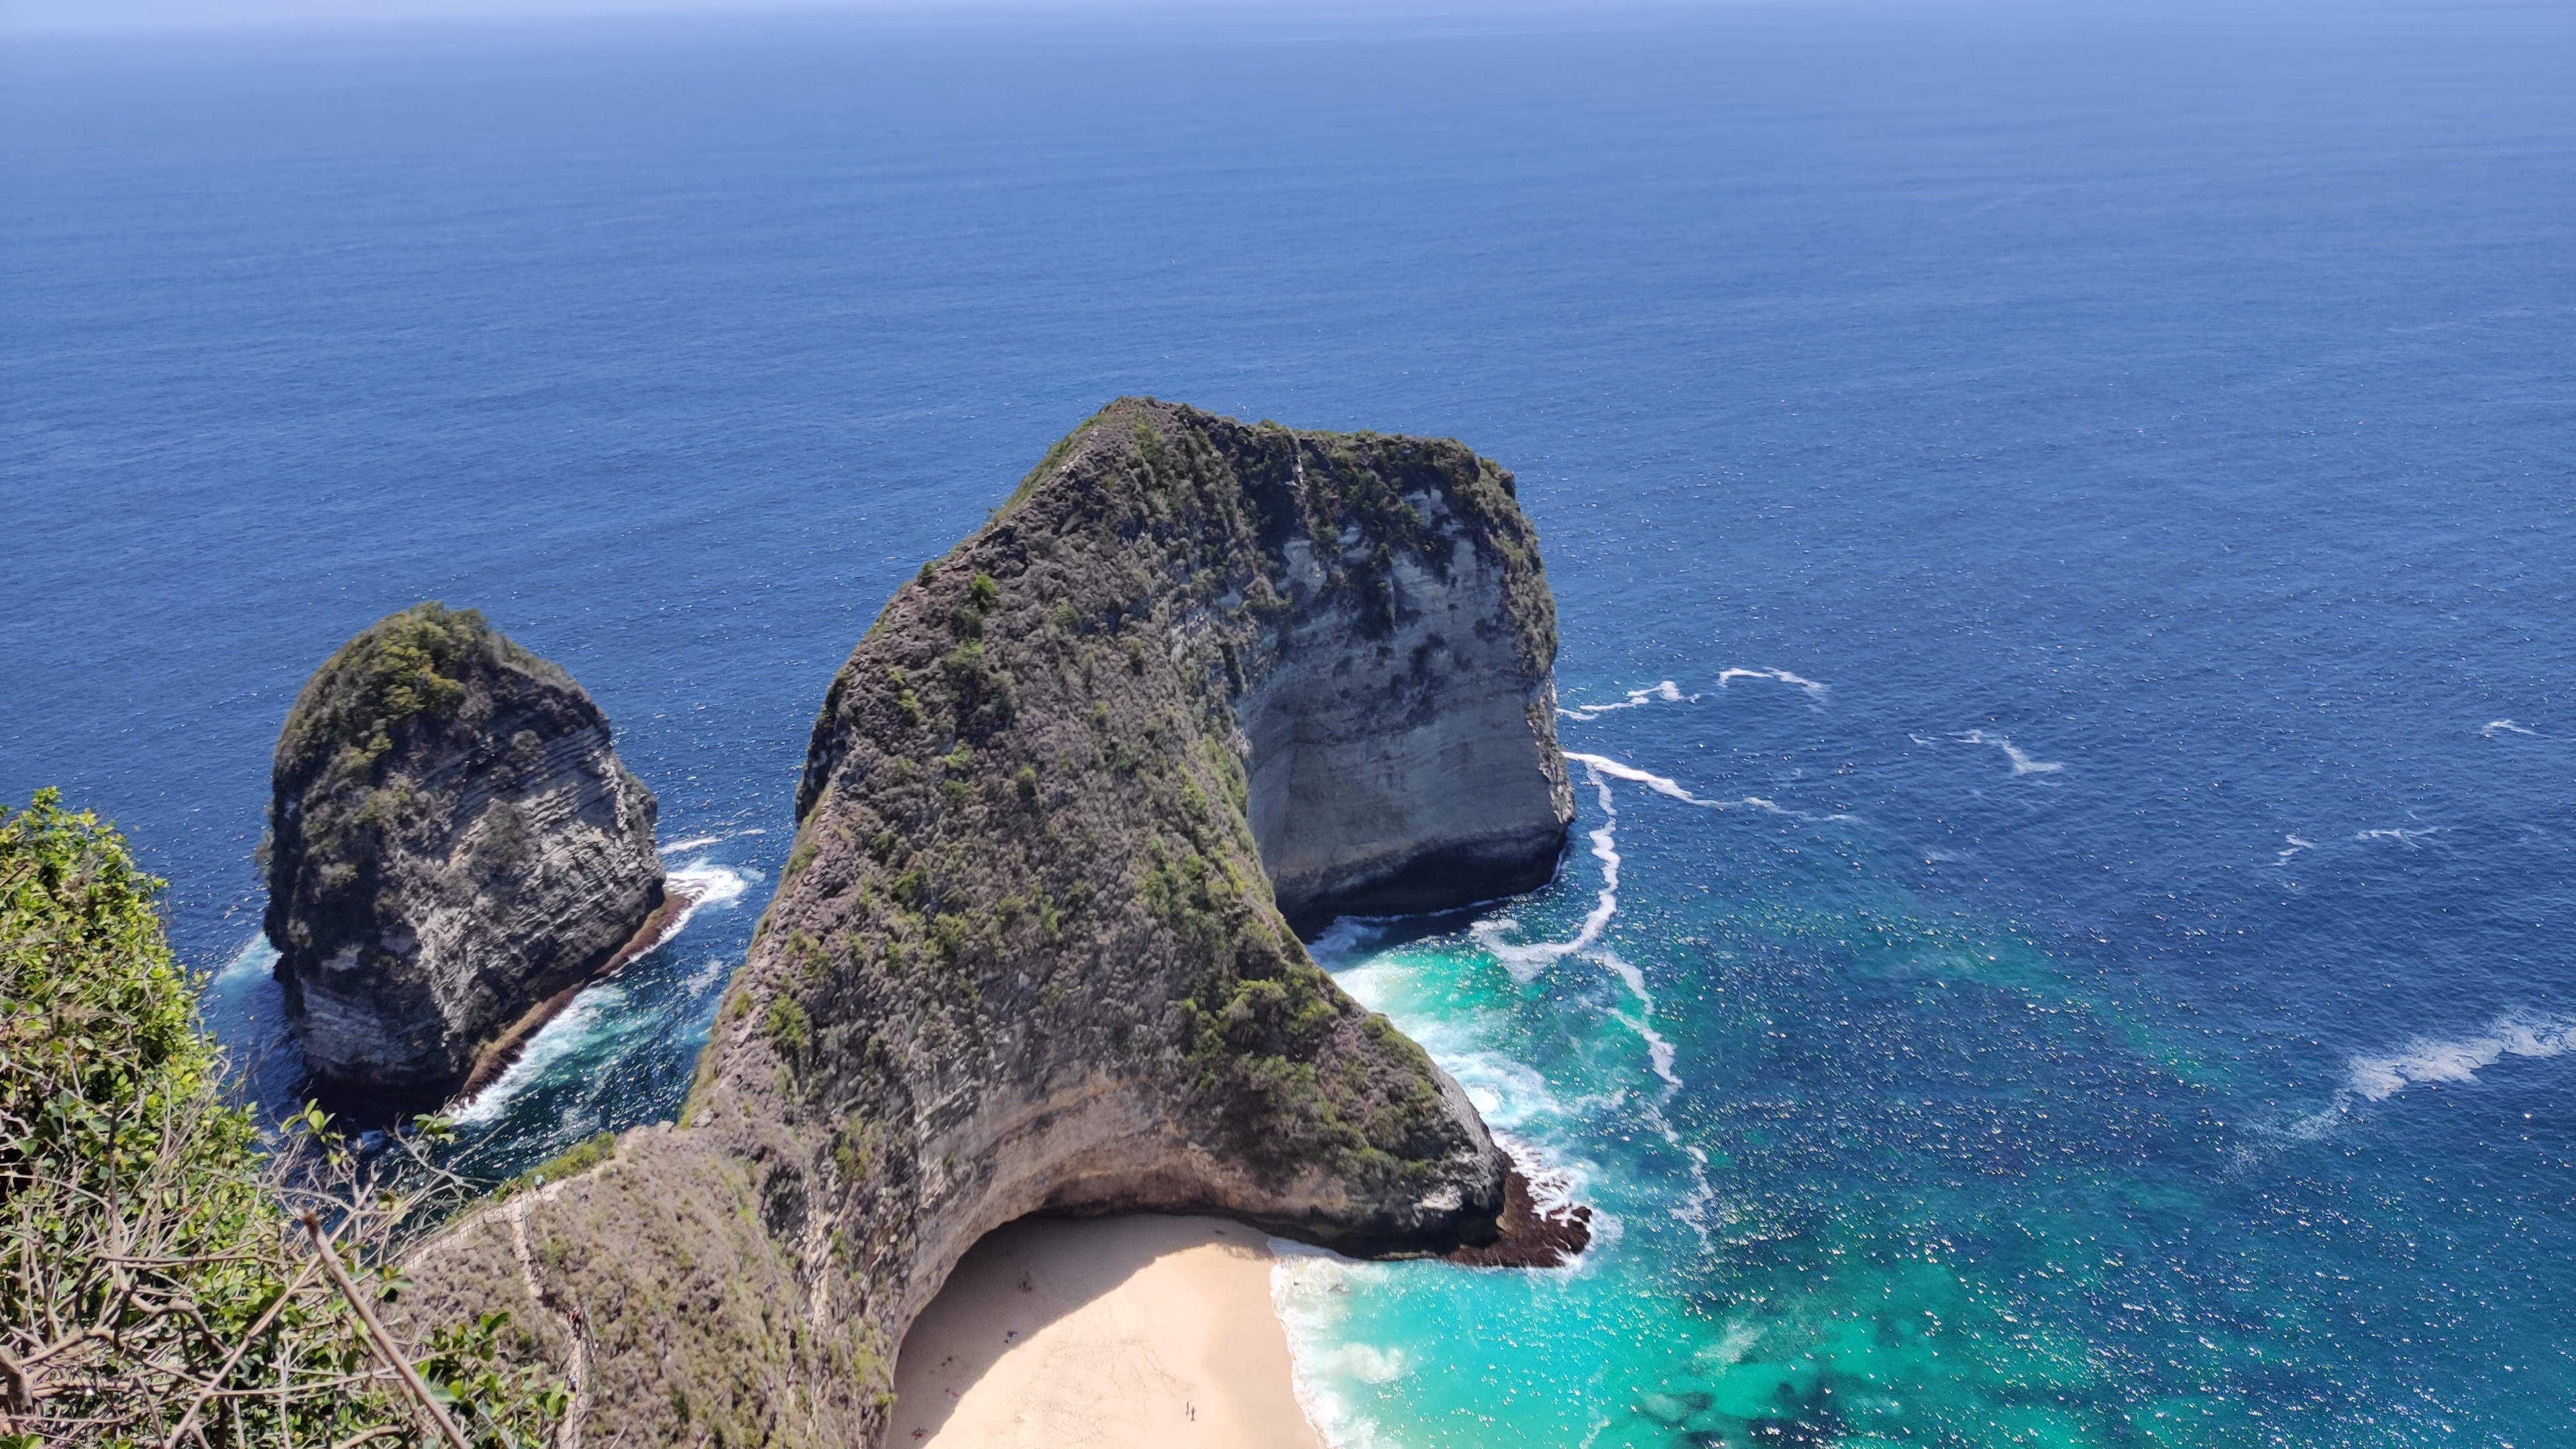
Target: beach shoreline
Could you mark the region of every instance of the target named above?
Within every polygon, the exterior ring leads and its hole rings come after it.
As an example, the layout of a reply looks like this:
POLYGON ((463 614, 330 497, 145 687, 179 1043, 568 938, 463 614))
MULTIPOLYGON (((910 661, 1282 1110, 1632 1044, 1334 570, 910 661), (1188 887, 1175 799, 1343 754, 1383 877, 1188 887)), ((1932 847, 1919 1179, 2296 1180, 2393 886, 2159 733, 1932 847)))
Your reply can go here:
POLYGON ((994 1231, 973 1247, 908 1332, 897 1360, 891 1444, 949 1449, 1034 1449, 1038 1446, 1130 1446, 1152 1449, 1324 1449, 1296 1399, 1287 1337, 1273 1307, 1269 1277, 1276 1257, 1261 1231, 1216 1218, 1136 1216, 1085 1220, 1024 1219, 994 1231))

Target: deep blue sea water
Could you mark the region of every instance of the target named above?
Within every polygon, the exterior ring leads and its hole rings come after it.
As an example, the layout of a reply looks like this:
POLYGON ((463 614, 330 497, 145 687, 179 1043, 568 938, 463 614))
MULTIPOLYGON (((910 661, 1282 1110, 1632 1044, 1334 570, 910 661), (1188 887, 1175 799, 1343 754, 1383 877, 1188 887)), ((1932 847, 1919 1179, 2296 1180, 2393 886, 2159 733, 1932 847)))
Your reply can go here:
POLYGON ((2018 7, 1924 0, 1413 16, 1139 13, 711 20, 8 43, 0 63, 0 796, 50 783, 118 820, 171 889, 172 939, 214 981, 211 1019, 285 1093, 252 864, 275 729, 304 674, 357 627, 423 596, 474 606, 587 685, 661 802, 670 856, 741 892, 568 1016, 474 1120, 499 1171, 594 1130, 667 1116, 783 851, 806 730, 831 672, 897 581, 977 523, 1049 442, 1111 396, 1140 391, 1304 426, 1453 433, 1515 469, 1551 561, 1581 816, 1560 882, 1487 917, 1340 926, 1318 952, 1457 1071, 1522 1149, 1605 1215, 1602 1245, 1554 1276, 1298 1259, 1279 1283, 1311 1410, 1340 1445, 2515 1445, 2576 1443, 2576 14, 2563 5, 2018 7))

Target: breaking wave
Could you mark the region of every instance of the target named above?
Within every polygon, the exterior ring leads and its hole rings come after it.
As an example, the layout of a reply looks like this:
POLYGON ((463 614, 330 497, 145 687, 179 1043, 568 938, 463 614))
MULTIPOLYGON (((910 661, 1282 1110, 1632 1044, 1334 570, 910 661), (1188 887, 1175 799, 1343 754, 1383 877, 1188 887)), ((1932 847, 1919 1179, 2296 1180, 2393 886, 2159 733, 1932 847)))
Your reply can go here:
MULTIPOLYGON (((450 1109, 446 1116, 461 1125, 474 1126, 496 1122, 517 1098, 546 1080, 548 1073, 568 1058, 585 1055, 605 1038, 625 1031, 629 994, 614 979, 585 987, 562 1012, 539 1029, 508 1068, 479 1093, 450 1109)), ((690 902, 635 959, 669 945, 703 909, 726 907, 740 900, 750 887, 749 872, 701 860, 668 873, 665 881, 675 893, 686 893, 690 902)), ((685 993, 693 999, 728 972, 733 963, 718 957, 687 982, 685 993)))
POLYGON ((515 1099, 540 1082, 555 1065, 594 1042, 611 1025, 626 1000, 626 993, 614 983, 603 983, 581 992, 567 1008, 541 1027, 512 1064, 486 1088, 445 1114, 458 1125, 477 1126, 497 1121, 515 1099))
POLYGON ((268 976, 274 969, 281 955, 263 933, 253 935, 213 976, 217 982, 228 982, 268 976))

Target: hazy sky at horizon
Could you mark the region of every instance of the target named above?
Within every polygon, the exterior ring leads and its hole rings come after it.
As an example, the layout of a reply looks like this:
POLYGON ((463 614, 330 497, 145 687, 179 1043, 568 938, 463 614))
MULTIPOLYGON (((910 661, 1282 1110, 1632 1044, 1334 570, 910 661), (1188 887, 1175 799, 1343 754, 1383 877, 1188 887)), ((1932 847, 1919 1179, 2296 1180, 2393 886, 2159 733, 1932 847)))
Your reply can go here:
MULTIPOLYGON (((987 13, 1076 11, 1084 9, 1207 11, 1317 11, 1345 14, 1436 12, 1449 13, 1557 11, 1656 8, 1657 1, 1600 4, 1598 0, 0 0, 0 34, 165 31, 273 26, 343 26, 387 22, 456 20, 843 12, 987 13)), ((1761 3, 1765 0, 1695 0, 1699 3, 1761 3)))

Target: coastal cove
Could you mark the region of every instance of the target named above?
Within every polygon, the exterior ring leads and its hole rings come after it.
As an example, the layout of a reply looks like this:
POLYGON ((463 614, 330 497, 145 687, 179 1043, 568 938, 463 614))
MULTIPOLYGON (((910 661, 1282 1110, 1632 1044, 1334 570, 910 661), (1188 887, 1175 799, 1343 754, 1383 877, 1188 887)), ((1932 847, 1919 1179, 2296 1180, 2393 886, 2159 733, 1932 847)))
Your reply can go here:
POLYGON ((1532 1273, 1283 1254, 1268 1269, 1296 1397, 1326 1445, 1966 1444, 2392 1446, 2552 1442, 2576 1397, 2576 894, 2576 609, 2564 365, 2576 285, 2576 33, 2546 7, 2089 13, 1814 5, 1515 22, 1108 18, 1017 32, 919 19, 634 22, 607 38, 541 26, 191 42, 57 42, 0 88, 12 318, 0 340, 0 521, 20 586, 0 625, 0 783, 13 801, 44 782, 116 819, 171 888, 171 936, 269 1107, 294 1093, 253 864, 276 729, 306 672, 365 621, 423 597, 470 605, 583 682, 661 805, 659 850, 694 904, 674 935, 575 997, 458 1116, 478 1174, 508 1179, 597 1134, 670 1120, 790 856, 801 767, 834 670, 918 568, 982 525, 1051 442, 1116 395, 1150 393, 1292 426, 1451 435, 1514 471, 1559 603, 1558 714, 1576 817, 1552 883, 1451 916, 1345 918, 1315 939, 1317 961, 1454 1075, 1541 1192, 1596 1208, 1594 1246, 1574 1267, 1532 1273))

